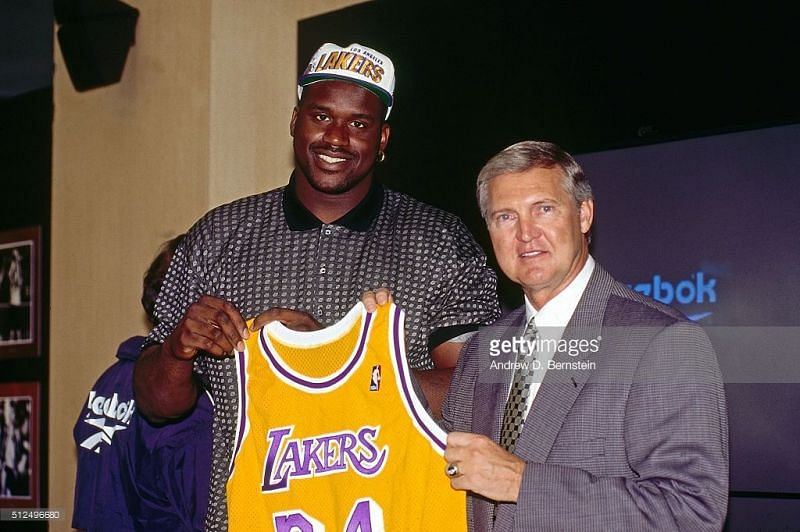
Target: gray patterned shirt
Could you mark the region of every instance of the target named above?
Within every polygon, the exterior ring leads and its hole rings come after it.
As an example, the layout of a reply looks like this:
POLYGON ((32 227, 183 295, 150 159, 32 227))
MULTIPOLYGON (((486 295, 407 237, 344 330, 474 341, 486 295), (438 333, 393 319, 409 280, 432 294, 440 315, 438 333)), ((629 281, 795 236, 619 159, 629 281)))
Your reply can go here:
MULTIPOLYGON (((335 223, 325 224, 316 219, 296 198, 292 180, 288 186, 235 201, 212 210, 197 222, 175 254, 155 307, 159 325, 151 332, 148 342, 162 343, 186 312, 188 306, 206 293, 232 302, 247 320, 276 305, 306 311, 326 327, 341 319, 367 289, 390 287, 396 303, 406 311, 405 337, 409 363, 413 368, 428 369, 434 366, 427 347, 494 321, 499 315, 495 274, 486 264, 485 255, 461 221, 453 215, 376 184, 359 205, 335 223)), ((237 394, 233 358, 219 359, 200 355, 194 365, 210 390, 215 403, 212 469, 207 526, 211 530, 227 529, 225 490, 237 416, 237 394)))

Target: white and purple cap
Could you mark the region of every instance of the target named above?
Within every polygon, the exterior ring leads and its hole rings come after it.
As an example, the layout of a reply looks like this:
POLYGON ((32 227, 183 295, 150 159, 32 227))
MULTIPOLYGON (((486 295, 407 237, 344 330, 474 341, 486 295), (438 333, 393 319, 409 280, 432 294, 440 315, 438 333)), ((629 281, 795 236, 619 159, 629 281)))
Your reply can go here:
POLYGON ((395 87, 395 74, 393 62, 384 54, 368 47, 355 43, 345 47, 332 43, 325 43, 314 54, 305 70, 301 75, 298 81, 298 98, 302 98, 303 88, 313 83, 326 80, 340 80, 354 83, 376 94, 386 106, 386 120, 389 116, 393 105, 393 95, 395 87))

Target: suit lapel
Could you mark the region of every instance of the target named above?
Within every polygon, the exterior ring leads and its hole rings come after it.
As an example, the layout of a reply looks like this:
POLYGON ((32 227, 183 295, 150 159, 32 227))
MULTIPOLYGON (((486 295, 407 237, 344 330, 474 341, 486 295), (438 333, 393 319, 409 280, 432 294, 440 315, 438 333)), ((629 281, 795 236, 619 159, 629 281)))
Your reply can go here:
MULTIPOLYGON (((527 461, 541 463, 545 462, 567 414, 591 375, 593 370, 586 368, 548 370, 534 400, 517 443, 515 453, 527 461)), ((586 288, 562 336, 565 341, 598 338, 601 334, 603 316, 611 290, 613 279, 597 263, 586 288)), ((602 349, 595 354, 586 350, 574 358, 566 353, 555 353, 554 362, 571 362, 582 361, 589 362, 598 358, 602 353, 602 349)))
MULTIPOLYGON (((472 427, 473 432, 489 436, 495 443, 499 442, 499 433, 513 371, 488 370, 491 360, 486 349, 487 345, 479 344, 478 363, 484 371, 479 373, 475 388, 472 427)), ((493 526, 494 503, 474 494, 469 500, 472 506, 473 530, 479 532, 491 530, 493 526)), ((501 332, 497 330, 493 331, 486 340, 492 340, 499 337, 502 341, 521 334, 525 323, 525 306, 512 311, 504 320, 505 325, 495 325, 506 328, 501 332)))
MULTIPOLYGON (((477 407, 473 409, 473 432, 489 436, 493 441, 498 442, 501 423, 511 379, 513 375, 513 370, 488 369, 492 360, 487 353, 479 353, 479 360, 484 372, 479 374, 477 382, 474 403, 477 407)), ((500 340, 509 339, 520 335, 525 323, 525 310, 524 306, 513 311, 508 316, 506 320, 508 322, 501 334, 500 340)), ((501 363, 507 359, 501 359, 501 363)))

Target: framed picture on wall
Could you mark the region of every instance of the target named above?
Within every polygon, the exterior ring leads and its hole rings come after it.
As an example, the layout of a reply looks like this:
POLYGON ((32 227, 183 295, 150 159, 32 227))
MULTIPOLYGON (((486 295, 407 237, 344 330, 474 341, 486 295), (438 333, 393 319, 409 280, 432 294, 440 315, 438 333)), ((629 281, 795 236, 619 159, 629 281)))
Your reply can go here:
POLYGON ((39 507, 39 437, 40 433, 39 420, 39 384, 35 382, 0 383, 0 452, 0 508, 26 507, 39 507))
POLYGON ((30 357, 39 356, 40 336, 41 245, 40 227, 32 227, 0 231, 0 358, 30 357))

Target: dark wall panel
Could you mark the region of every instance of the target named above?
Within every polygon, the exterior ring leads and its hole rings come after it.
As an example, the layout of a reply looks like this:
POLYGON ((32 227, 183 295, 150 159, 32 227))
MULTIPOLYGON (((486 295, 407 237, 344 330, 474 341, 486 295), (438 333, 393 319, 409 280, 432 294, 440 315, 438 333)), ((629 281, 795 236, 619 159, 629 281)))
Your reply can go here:
MULTIPOLYGON (((38 460, 40 507, 47 507, 48 402, 49 396, 47 384, 49 367, 49 307, 51 190, 53 95, 51 86, 0 101, 0 231, 33 226, 41 226, 41 283, 39 287, 41 310, 40 314, 41 324, 38 356, 30 358, 0 358, 0 382, 40 382, 39 415, 40 433, 38 460)), ((17 523, 18 530, 47 530, 46 522, 17 523)))
MULTIPOLYGON (((48 500, 47 461, 49 435, 48 431, 49 311, 50 220, 53 95, 52 88, 53 66, 53 2, 46 0, 5 0, 0 7, 0 231, 33 226, 41 226, 41 285, 33 287, 40 292, 41 313, 39 356, 28 358, 1 358, 0 363, 0 382, 38 382, 40 386, 39 409, 39 451, 30 457, 33 467, 38 470, 39 485, 33 489, 40 497, 38 506, 46 508, 48 500)), ((8 525, 15 530, 47 530, 47 522, 28 522, 8 525)))

